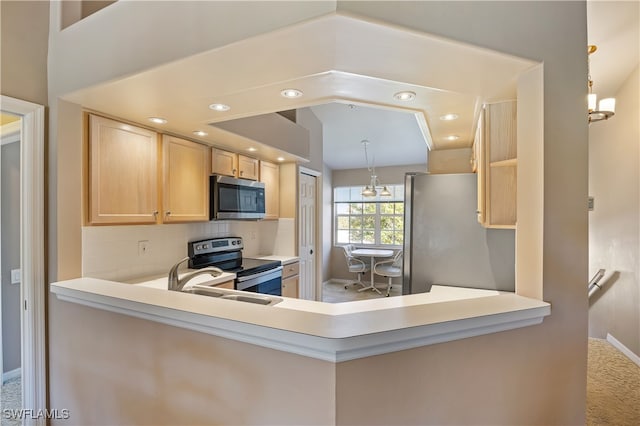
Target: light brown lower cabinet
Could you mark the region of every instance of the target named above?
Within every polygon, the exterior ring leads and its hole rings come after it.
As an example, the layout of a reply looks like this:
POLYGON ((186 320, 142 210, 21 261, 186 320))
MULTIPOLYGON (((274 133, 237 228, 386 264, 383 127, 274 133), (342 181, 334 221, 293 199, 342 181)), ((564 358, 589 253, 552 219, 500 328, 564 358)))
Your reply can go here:
POLYGON ((234 289, 234 280, 229 280, 231 281, 226 281, 222 283, 215 286, 216 288, 233 289, 234 289))
POLYGON ((298 298, 299 274, 299 262, 295 262, 283 265, 282 276, 282 297, 298 298))

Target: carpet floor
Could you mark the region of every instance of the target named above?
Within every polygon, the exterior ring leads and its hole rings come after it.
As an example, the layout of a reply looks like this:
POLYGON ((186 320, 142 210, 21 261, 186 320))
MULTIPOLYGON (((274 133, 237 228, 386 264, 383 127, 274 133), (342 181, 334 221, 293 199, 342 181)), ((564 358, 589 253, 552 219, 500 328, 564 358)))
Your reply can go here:
POLYGON ((9 380, 1 386, 0 426, 19 426, 22 424, 21 420, 8 418, 5 414, 5 409, 14 410, 18 410, 22 408, 21 379, 21 377, 17 377, 9 380))
POLYGON ((589 338, 587 385, 587 426, 609 425, 622 426, 635 426, 640 425, 640 367, 633 362, 613 346, 605 340, 589 338))

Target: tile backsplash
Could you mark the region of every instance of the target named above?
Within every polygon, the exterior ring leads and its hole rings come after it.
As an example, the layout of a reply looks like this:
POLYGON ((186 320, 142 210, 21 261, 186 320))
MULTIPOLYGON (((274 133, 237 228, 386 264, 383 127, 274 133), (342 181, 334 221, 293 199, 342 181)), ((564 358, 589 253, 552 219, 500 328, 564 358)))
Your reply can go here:
POLYGON ((91 226, 82 228, 82 262, 83 276, 114 280, 131 280, 142 277, 166 274, 172 265, 187 256, 187 242, 207 238, 234 236, 242 237, 245 245, 243 255, 248 257, 263 254, 295 255, 295 221, 291 219, 281 219, 277 221, 246 222, 242 221, 214 221, 202 223, 184 224, 124 226, 91 226), (143 254, 140 248, 140 242, 146 242, 147 250, 143 254))

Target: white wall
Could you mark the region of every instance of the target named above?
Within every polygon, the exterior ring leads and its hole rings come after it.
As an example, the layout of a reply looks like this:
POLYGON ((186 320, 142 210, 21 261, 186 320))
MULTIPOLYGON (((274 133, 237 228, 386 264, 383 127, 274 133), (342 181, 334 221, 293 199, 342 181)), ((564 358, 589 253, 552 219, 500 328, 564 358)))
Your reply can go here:
POLYGON ((590 301, 589 320, 589 336, 604 338, 609 333, 640 357, 640 99, 640 72, 637 66, 616 95, 616 115, 607 121, 593 123, 589 130, 589 194, 595 198, 595 208, 589 215, 589 272, 592 276, 601 267, 607 272, 601 282, 604 286, 603 290, 595 294, 590 301))
POLYGON ((224 221, 213 221, 209 222, 190 224, 109 226, 87 226, 82 228, 82 275, 91 277, 114 280, 126 280, 155 275, 167 274, 170 268, 177 262, 187 256, 187 242, 208 238, 230 236, 232 223, 224 221), (138 250, 138 241, 147 241, 149 249, 146 254, 141 255, 138 250))

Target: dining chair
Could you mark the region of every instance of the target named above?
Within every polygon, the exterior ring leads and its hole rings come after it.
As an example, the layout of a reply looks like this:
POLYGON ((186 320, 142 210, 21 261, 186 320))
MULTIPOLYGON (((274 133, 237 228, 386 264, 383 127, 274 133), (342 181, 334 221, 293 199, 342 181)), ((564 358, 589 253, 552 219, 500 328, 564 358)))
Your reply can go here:
POLYGON ((382 261, 375 263, 374 268, 374 274, 389 278, 388 279, 388 283, 386 291, 386 296, 388 297, 390 293, 392 286, 392 280, 394 277, 398 277, 402 276, 403 250, 399 250, 392 259, 382 261))
POLYGON ((367 286, 362 282, 362 278, 363 274, 370 270, 369 266, 362 260, 352 255, 352 251, 356 249, 354 244, 348 244, 343 246, 344 253, 348 268, 349 272, 356 273, 358 278, 355 282, 345 285, 345 289, 348 289, 349 285, 360 284, 363 288, 367 286))

